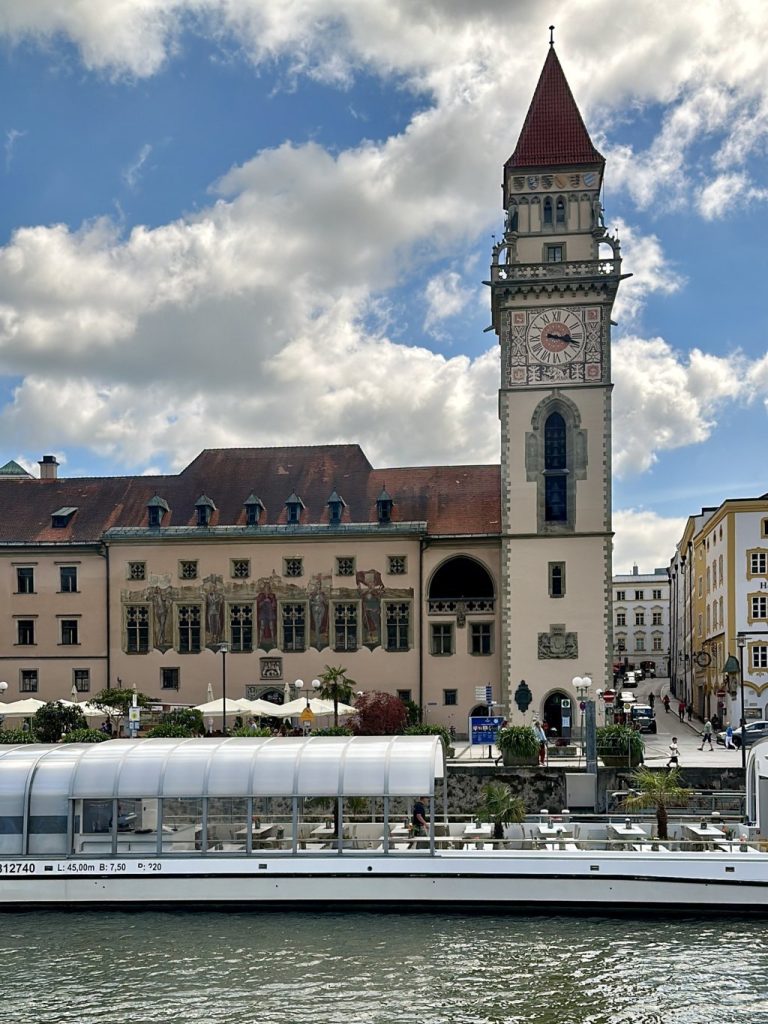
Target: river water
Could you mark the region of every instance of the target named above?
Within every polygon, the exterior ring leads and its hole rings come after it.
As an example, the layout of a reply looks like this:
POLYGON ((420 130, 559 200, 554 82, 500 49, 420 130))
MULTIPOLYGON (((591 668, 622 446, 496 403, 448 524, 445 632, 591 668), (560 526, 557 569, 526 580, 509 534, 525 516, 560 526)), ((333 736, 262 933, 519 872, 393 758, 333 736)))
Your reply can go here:
POLYGON ((147 1024, 151 1022, 317 1024, 614 1024, 768 1024, 768 930, 763 922, 688 918, 655 919, 448 915, 444 914, 216 913, 11 913, 0 916, 0 958, 3 1024, 147 1024))

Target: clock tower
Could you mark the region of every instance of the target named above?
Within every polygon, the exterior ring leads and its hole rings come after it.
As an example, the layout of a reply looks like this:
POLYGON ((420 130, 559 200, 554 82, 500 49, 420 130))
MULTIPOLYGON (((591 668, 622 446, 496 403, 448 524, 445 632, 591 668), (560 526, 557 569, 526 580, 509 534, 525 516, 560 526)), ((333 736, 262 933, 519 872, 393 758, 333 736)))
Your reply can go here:
POLYGON ((592 144, 551 42, 547 57, 516 147, 504 167, 503 194, 506 233, 494 247, 490 281, 493 325, 501 345, 501 385, 500 389, 502 518, 502 678, 510 711, 515 713, 514 692, 524 678, 533 693, 532 711, 562 735, 579 724, 571 678, 590 674, 594 690, 612 683, 611 579, 612 569, 611 477, 611 388, 610 340, 611 310, 622 274, 618 239, 605 232, 600 199, 605 160, 592 144))

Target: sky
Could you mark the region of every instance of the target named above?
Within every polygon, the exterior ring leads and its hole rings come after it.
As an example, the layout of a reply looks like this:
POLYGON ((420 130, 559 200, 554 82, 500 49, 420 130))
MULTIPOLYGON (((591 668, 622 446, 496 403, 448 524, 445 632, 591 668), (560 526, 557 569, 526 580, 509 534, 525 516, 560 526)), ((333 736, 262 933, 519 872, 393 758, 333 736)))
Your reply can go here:
POLYGON ((608 228, 619 232, 626 273, 613 313, 615 572, 667 565, 688 516, 709 504, 768 492, 765 445, 768 410, 768 334, 762 329, 768 225, 768 6, 760 0, 638 0, 617 6, 614 0, 188 0, 0 0, 0 182, 0 464, 13 458, 35 473, 42 454, 56 454, 64 476, 178 472, 205 447, 359 442, 374 467, 499 462, 499 354, 485 286, 494 236, 503 233, 500 183, 545 60, 552 23, 558 55, 594 142, 607 160, 603 200, 608 228))

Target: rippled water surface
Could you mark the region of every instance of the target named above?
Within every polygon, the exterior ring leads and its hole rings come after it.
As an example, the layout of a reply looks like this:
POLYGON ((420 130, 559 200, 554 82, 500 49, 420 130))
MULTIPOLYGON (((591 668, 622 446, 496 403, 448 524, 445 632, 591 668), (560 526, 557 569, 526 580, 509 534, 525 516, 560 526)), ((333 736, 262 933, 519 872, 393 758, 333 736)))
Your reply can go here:
POLYGON ((113 913, 11 914, 0 916, 3 1022, 30 1024, 142 1024, 146 1022, 278 1022, 282 1024, 389 1024, 506 1024, 511 1021, 538 1024, 641 1024, 768 1023, 768 927, 758 920, 742 924, 704 919, 633 920, 629 919, 370 914, 113 913))

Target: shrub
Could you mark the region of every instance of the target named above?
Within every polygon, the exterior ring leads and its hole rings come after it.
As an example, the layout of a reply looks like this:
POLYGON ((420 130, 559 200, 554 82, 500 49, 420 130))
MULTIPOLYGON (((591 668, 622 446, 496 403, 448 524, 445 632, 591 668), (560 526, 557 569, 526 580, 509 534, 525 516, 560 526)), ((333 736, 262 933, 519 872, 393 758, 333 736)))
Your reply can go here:
POLYGON ((503 756, 507 758, 525 758, 538 759, 539 741, 536 734, 531 726, 522 726, 508 725, 499 730, 497 736, 497 745, 503 756))
POLYGON ((449 730, 446 727, 434 724, 425 724, 421 724, 408 726, 404 731, 404 735, 439 735, 441 738, 446 751, 451 747, 451 739, 449 730))
MULTIPOLYGON (((158 726, 175 727, 186 730, 186 736, 199 736, 205 734, 205 728, 202 713, 194 708, 176 708, 162 715, 158 726)), ((180 735, 175 733, 172 735, 180 735)))
POLYGON ((400 733, 406 725, 407 715, 406 706, 397 696, 379 691, 370 691, 362 694, 356 701, 355 705, 357 716, 352 727, 355 733, 359 735, 392 735, 400 733))
POLYGON ((98 743, 111 739, 108 735, 97 729, 84 728, 73 730, 62 737, 61 743, 98 743))
POLYGON ((354 735, 353 731, 349 726, 343 725, 331 726, 311 732, 313 736, 349 736, 354 735))
POLYGON ((58 701, 45 703, 32 717, 32 730, 38 738, 39 742, 52 743, 58 742, 65 734, 71 731, 88 729, 86 720, 80 708, 72 705, 66 705, 58 701))
POLYGON ((25 730, 21 728, 13 729, 0 729, 0 743, 5 744, 26 744, 39 742, 32 730, 25 730))
POLYGON ((643 759, 644 747, 643 741, 638 731, 626 725, 609 725, 597 728, 597 753, 599 757, 622 758, 633 765, 641 763, 643 759))
POLYGON ((228 735, 232 736, 253 738, 264 737, 269 737, 273 735, 272 730, 268 727, 261 727, 251 728, 247 726, 243 726, 236 729, 228 730, 228 735))
POLYGON ((161 722, 146 733, 147 738, 187 738, 198 735, 198 733, 192 733, 187 727, 170 723, 161 722))

